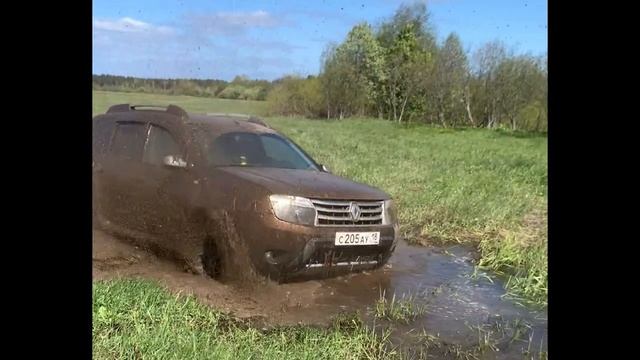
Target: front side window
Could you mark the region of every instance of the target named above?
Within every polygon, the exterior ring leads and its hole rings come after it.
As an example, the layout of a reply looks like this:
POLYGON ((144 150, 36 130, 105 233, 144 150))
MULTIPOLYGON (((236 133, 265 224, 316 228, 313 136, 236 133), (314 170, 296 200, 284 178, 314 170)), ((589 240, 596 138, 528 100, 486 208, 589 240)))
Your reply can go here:
POLYGON ((318 170, 312 160, 306 156, 297 146, 281 136, 274 134, 261 134, 242 132, 233 132, 220 135, 212 141, 208 149, 208 161, 211 166, 238 166, 267 167, 293 169, 318 170))
POLYGON ((168 131, 160 127, 153 125, 150 126, 148 140, 145 148, 143 161, 150 164, 159 165, 163 165, 163 158, 169 155, 180 156, 183 154, 182 153, 179 145, 168 131))
POLYGON ((129 123, 117 123, 116 132, 111 147, 111 151, 114 156, 129 160, 141 160, 146 137, 146 124, 133 122, 129 123))

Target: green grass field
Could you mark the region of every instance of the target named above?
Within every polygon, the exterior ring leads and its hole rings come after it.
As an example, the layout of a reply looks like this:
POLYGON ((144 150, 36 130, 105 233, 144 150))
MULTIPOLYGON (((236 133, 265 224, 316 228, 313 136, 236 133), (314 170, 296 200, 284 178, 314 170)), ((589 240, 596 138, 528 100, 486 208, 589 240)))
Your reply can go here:
MULTIPOLYGON (((327 165, 334 173, 381 188, 391 194, 396 200, 403 232, 409 242, 420 243, 464 242, 477 245, 481 256, 480 265, 505 276, 508 280, 507 287, 511 294, 541 304, 547 304, 547 137, 482 129, 448 129, 424 126, 402 127, 389 122, 375 119, 351 119, 340 121, 311 120, 300 118, 271 117, 266 119, 272 126, 290 137, 304 148, 318 161, 327 165)), ((94 91, 93 114, 104 112, 110 105, 119 103, 160 104, 174 103, 194 112, 223 112, 264 114, 267 108, 265 103, 163 95, 121 93, 94 91)), ((193 338, 193 346, 227 346, 206 343, 205 338, 193 338)), ((107 288, 106 284, 96 284, 94 293, 107 288)), ((96 345, 101 349, 104 341, 114 341, 107 337, 96 345)), ((334 343, 325 346, 342 346, 334 343)))
POLYGON ((345 326, 344 322, 334 321, 334 325, 328 329, 300 326, 280 328, 265 332, 249 326, 199 303, 191 297, 172 296, 152 282, 137 280, 121 280, 110 282, 100 282, 93 285, 93 357, 99 359, 370 359, 399 359, 398 353, 385 349, 385 339, 361 326, 345 326))
POLYGON ((117 104, 126 103, 140 105, 163 105, 174 104, 182 107, 191 112, 201 113, 208 112, 233 113, 246 113, 254 115, 264 115, 267 109, 265 101, 250 101, 212 98, 197 97, 178 95, 149 94, 139 93, 98 91, 93 90, 93 115, 105 112, 109 106, 117 104))

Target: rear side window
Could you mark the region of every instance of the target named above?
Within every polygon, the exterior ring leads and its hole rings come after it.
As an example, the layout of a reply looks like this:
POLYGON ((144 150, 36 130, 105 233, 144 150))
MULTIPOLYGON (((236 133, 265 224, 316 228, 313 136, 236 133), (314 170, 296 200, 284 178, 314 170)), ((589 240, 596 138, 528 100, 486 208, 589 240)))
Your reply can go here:
POLYGON ((140 123, 118 123, 117 126, 115 136, 112 143, 111 151, 114 156, 129 160, 141 160, 143 152, 146 136, 146 124, 140 123))
POLYGON ((143 161, 155 165, 162 165, 164 157, 170 155, 181 156, 182 152, 179 145, 172 135, 166 130, 157 126, 151 125, 148 141, 145 149, 143 161))

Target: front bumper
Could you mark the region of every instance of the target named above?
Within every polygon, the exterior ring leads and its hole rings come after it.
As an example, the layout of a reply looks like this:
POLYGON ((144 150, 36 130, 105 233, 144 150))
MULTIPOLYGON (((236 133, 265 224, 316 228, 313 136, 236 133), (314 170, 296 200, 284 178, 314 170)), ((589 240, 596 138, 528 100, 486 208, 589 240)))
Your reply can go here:
MULTIPOLYGON (((311 238, 305 245, 302 251, 285 269, 284 278, 307 277, 329 277, 342 274, 375 269, 384 265, 395 249, 395 235, 383 237, 382 232, 379 245, 349 246, 334 246, 334 237, 328 238, 311 238)), ((353 229, 336 229, 336 231, 349 231, 353 229)), ((375 228, 370 231, 377 231, 375 228)))
POLYGON ((240 229, 244 229, 243 238, 248 242, 252 260, 257 270, 270 278, 284 281, 299 277, 329 277, 347 273, 378 268, 384 265, 394 251, 399 235, 397 226, 386 225, 366 226, 353 226, 319 227, 290 224, 268 216, 263 216, 257 225, 253 222, 252 226, 241 226, 240 229), (350 232, 359 232, 380 231, 380 242, 376 245, 334 246, 336 232, 350 232))

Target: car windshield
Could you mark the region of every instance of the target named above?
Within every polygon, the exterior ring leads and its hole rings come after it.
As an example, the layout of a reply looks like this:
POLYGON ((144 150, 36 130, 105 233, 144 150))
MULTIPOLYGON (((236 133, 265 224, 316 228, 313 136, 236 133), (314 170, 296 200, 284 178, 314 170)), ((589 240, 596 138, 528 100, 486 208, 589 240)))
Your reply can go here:
POLYGON ((233 132, 223 134, 215 138, 209 145, 207 151, 208 163, 212 166, 236 166, 265 167, 310 170, 318 170, 315 164, 307 155, 293 143, 285 138, 275 134, 264 133, 260 134, 245 132, 233 132))

